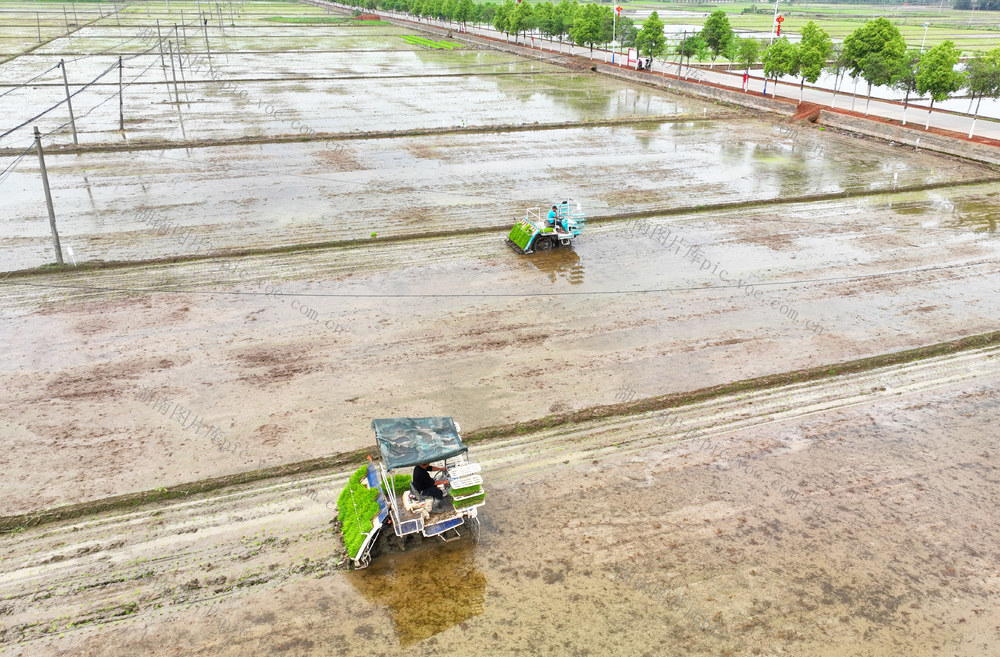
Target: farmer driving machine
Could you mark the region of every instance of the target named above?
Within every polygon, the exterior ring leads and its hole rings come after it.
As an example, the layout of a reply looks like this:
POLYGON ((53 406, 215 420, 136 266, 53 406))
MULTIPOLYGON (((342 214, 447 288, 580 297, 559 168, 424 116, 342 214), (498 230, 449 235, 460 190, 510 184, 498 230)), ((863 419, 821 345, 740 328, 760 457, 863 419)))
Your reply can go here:
POLYGON ((447 542, 460 538, 459 527, 468 523, 474 531, 478 530, 478 508, 484 504, 485 493, 482 486, 481 466, 468 460, 468 449, 461 439, 458 426, 451 417, 376 419, 372 421, 379 455, 353 473, 338 499, 338 515, 348 555, 357 568, 368 567, 372 556, 372 550, 382 531, 384 540, 395 538, 397 542, 410 535, 436 536, 447 542), (416 465, 438 465, 437 470, 445 470, 445 479, 435 483, 448 486, 442 500, 414 488, 410 473, 416 465))
POLYGON ((547 251, 559 246, 570 246, 585 227, 586 218, 579 203, 572 207, 569 201, 563 201, 556 205, 543 216, 544 210, 537 207, 527 209, 525 216, 511 230, 506 240, 513 249, 523 255, 537 251, 547 251))

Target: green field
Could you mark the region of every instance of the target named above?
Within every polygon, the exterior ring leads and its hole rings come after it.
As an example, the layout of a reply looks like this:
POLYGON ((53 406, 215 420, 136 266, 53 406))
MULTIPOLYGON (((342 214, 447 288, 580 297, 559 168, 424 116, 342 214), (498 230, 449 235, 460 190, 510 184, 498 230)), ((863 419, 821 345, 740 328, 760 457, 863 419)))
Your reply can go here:
MULTIPOLYGON (((889 18, 897 26, 910 47, 919 48, 924 37, 923 23, 929 24, 926 37, 926 46, 932 46, 950 39, 962 50, 984 50, 1000 45, 1000 12, 958 11, 950 9, 950 5, 940 12, 937 6, 866 4, 780 3, 778 12, 786 18, 782 26, 782 33, 797 35, 802 26, 812 19, 829 33, 836 42, 842 40, 866 21, 879 16, 889 18)), ((708 13, 718 9, 726 11, 733 28, 740 31, 770 31, 773 21, 773 4, 744 2, 696 4, 660 2, 637 2, 626 5, 627 10, 645 9, 698 12, 708 13), (754 7, 767 13, 743 14, 744 9, 754 7)), ((686 24, 703 22, 703 17, 687 16, 661 16, 665 24, 686 24)))
MULTIPOLYGON (((817 22, 837 42, 841 41, 866 21, 879 16, 888 18, 896 24, 910 47, 919 48, 924 37, 923 23, 929 24, 925 46, 930 47, 949 39, 964 51, 986 50, 1000 45, 1000 12, 952 10, 949 0, 941 11, 939 5, 866 4, 779 3, 779 12, 786 19, 782 26, 782 34, 798 35, 801 27, 811 20, 817 22)), ((680 25, 701 24, 709 12, 721 9, 727 12, 732 27, 737 31, 768 32, 772 27, 774 4, 761 2, 705 3, 657 2, 640 1, 621 4, 626 12, 655 10, 688 12, 681 16, 660 15, 661 20, 667 25, 680 25), (762 13, 746 14, 741 12, 755 8, 762 13)), ((496 0, 476 0, 481 3, 496 0)))

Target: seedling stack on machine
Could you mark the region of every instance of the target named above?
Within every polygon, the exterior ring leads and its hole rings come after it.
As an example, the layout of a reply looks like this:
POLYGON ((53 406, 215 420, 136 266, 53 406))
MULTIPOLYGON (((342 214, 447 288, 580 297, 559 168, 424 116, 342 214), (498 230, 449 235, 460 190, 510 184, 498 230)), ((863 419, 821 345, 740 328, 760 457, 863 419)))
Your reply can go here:
POLYGON ((524 217, 511 230, 506 241, 516 252, 527 254, 537 251, 547 251, 559 246, 570 246, 585 228, 586 217, 580 205, 570 200, 557 204, 555 222, 550 222, 549 216, 550 208, 528 208, 524 217))
POLYGON ((446 542, 460 538, 458 527, 470 523, 478 529, 478 508, 484 504, 485 492, 482 485, 481 466, 468 460, 467 447, 461 440, 458 426, 451 417, 375 419, 371 422, 379 452, 377 460, 369 457, 369 463, 354 472, 338 499, 338 515, 347 552, 356 567, 363 568, 369 565, 373 548, 388 524, 397 538, 418 534, 427 537, 437 536, 446 542), (443 466, 451 493, 439 501, 421 495, 412 485, 409 471, 421 463, 443 466))

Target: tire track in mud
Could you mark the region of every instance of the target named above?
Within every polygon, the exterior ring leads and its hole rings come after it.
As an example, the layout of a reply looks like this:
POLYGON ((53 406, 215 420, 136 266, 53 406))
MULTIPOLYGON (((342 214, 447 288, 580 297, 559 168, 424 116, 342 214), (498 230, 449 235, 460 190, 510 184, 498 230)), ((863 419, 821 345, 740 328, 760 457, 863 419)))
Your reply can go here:
MULTIPOLYGON (((335 528, 331 524, 333 500, 353 468, 235 488, 183 501, 158 504, 0 536, 0 617, 7 624, 0 641, 28 655, 43 642, 61 651, 105 626, 119 626, 245 594, 253 594, 303 578, 317 578, 346 568, 335 528)), ((1000 345, 765 390, 748 390, 660 410, 560 425, 473 446, 474 458, 482 464, 492 503, 483 507, 483 514, 516 503, 516 488, 538 483, 537 475, 606 459, 628 457, 639 465, 625 474, 641 474, 658 463, 703 451, 702 459, 723 460, 697 446, 698 439, 739 448, 737 438, 752 429, 873 403, 888 402, 955 389, 979 392, 995 384, 1000 345), (680 420, 666 425, 665 411, 680 420)), ((801 493, 804 508, 828 491, 801 493)), ((822 443, 826 435, 806 437, 805 449, 822 443)))

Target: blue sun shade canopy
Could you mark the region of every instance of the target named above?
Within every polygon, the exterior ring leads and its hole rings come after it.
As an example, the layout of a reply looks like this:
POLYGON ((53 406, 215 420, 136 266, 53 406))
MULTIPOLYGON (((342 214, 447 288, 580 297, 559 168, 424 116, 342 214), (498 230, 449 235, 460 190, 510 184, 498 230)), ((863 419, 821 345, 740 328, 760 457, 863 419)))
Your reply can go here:
POLYGON ((403 468, 447 459, 466 452, 468 448, 461 440, 452 417, 427 417, 425 418, 396 418, 374 419, 372 425, 383 461, 388 469, 403 468))

